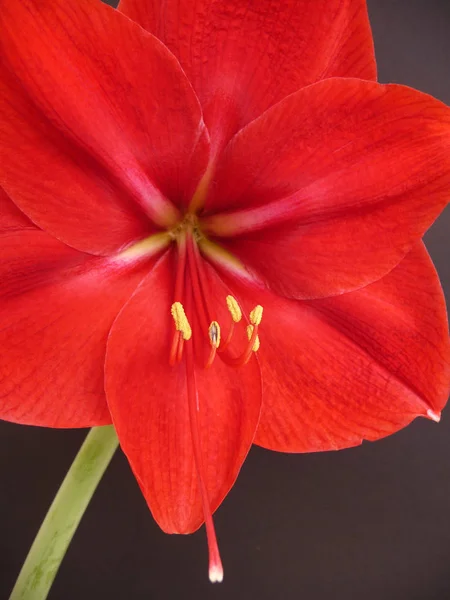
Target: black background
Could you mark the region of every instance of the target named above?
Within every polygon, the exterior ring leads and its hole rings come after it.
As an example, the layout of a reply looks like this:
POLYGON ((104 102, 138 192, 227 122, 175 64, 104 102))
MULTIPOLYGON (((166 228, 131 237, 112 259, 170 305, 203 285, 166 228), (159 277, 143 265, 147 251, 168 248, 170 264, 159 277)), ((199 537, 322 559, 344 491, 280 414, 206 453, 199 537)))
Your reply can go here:
MULTIPOLYGON (((375 600, 450 600, 450 418, 448 410, 439 426, 421 418, 405 430, 385 440, 346 451, 311 455, 284 455, 253 448, 237 482, 215 517, 225 571, 224 584, 212 586, 207 579, 207 554, 203 529, 191 536, 166 536, 155 525, 122 453, 115 456, 77 532, 50 593, 50 600, 95 599, 172 599, 176 598, 290 600, 354 599, 375 600)), ((60 431, 21 426, 1 422, 0 433, 0 598, 6 598, 42 519, 84 436, 86 431, 60 431)), ((380 81, 404 83, 430 93, 450 104, 450 2, 446 0, 369 0, 369 8, 377 52, 380 81)), ((426 236, 426 242, 440 274, 448 301, 450 294, 450 215, 448 209, 426 236)))

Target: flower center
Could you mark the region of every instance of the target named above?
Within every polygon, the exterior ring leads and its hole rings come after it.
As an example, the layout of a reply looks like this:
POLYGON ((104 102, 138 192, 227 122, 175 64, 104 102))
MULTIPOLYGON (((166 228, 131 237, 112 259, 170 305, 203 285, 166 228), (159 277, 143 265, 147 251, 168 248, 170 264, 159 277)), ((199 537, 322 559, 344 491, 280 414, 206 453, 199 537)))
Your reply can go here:
POLYGON ((228 350, 235 330, 235 324, 240 323, 242 319, 242 311, 237 301, 232 295, 228 295, 224 298, 230 315, 228 326, 228 332, 226 339, 222 337, 221 326, 218 321, 211 319, 206 290, 206 276, 203 262, 196 242, 202 237, 195 216, 189 215, 174 230, 178 246, 178 256, 174 295, 174 301, 171 307, 171 312, 174 322, 175 330, 170 351, 169 362, 172 366, 181 361, 185 342, 192 339, 192 328, 185 310, 186 296, 193 296, 187 300, 195 311, 201 326, 200 334, 210 348, 208 357, 204 364, 205 369, 211 367, 218 351, 221 358, 227 365, 235 367, 243 366, 250 360, 252 353, 258 351, 260 343, 258 333, 258 328, 262 319, 263 309, 259 304, 250 312, 249 323, 246 328, 248 342, 243 352, 238 356, 232 356, 228 350), (186 280, 188 285, 186 290, 186 280))

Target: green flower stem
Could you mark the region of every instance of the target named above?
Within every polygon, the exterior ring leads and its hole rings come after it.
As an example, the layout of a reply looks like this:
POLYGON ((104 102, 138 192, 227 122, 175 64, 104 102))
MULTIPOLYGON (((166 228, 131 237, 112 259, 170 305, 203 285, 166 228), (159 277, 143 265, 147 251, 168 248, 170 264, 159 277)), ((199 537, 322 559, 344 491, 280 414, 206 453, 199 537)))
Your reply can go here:
POLYGON ((92 427, 68 472, 45 518, 33 543, 11 594, 10 600, 42 600, 47 597, 63 557, 96 488, 118 446, 118 441, 114 426, 92 427))

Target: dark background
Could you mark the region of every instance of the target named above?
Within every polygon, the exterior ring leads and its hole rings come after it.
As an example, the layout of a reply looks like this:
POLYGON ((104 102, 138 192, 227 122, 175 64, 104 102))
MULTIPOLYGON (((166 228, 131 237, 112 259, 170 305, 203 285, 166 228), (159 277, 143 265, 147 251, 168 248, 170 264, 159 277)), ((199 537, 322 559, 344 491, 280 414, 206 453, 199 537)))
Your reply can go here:
MULTIPOLYGON (((346 451, 311 455, 284 455, 253 448, 239 478, 215 518, 225 570, 224 584, 212 586, 207 579, 207 552, 203 530, 191 536, 166 536, 155 525, 122 453, 115 456, 77 532, 50 593, 50 600, 95 599, 176 599, 181 598, 287 600, 357 599, 372 600, 450 600, 450 412, 445 413, 440 426, 420 418, 405 430, 385 440, 346 451)), ((85 436, 85 431, 57 431, 0 423, 0 598, 7 598, 26 553, 66 471, 85 436)), ((409 84, 450 103, 450 2, 446 0, 369 0, 369 8, 377 52, 380 81, 409 84)), ((426 242, 440 274, 448 301, 450 297, 450 213, 448 209, 427 235, 426 242)))

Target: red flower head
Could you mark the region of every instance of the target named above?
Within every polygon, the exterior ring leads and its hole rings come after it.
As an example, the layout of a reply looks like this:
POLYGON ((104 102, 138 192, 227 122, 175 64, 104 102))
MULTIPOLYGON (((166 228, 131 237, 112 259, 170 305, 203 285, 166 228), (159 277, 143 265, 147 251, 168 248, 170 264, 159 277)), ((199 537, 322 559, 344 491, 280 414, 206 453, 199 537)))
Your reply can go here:
POLYGON ((438 420, 449 390, 448 341, 444 301, 437 277, 420 238, 447 203, 450 187, 450 110, 435 99, 403 86, 378 84, 365 5, 362 0, 195 0, 123 0, 119 12, 94 0, 10 0, 1 6, 0 183, 4 190, 1 200, 1 417, 12 421, 55 427, 84 427, 114 422, 120 441, 153 514, 164 531, 189 533, 207 521, 211 580, 221 580, 222 572, 211 516, 232 485, 252 443, 287 453, 346 448, 391 434, 419 415, 438 420))

